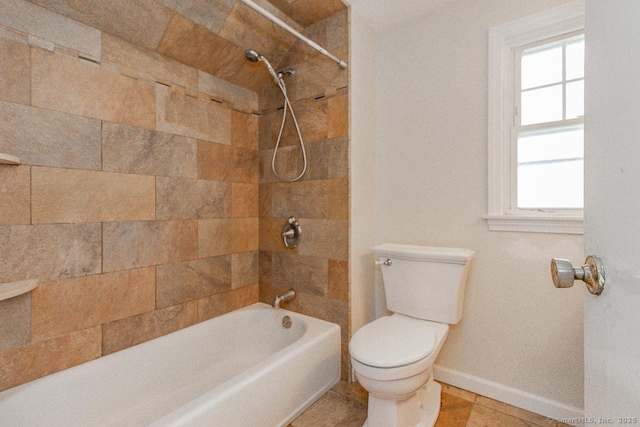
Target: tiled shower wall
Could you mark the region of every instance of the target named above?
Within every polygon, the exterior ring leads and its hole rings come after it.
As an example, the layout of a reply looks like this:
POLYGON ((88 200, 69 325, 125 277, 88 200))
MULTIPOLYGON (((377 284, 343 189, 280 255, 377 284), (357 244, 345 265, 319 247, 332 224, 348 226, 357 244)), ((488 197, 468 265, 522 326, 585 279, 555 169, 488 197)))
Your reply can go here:
MULTIPOLYGON (((261 93, 260 141, 260 299, 265 302, 271 302, 275 294, 291 288, 297 290, 297 299, 283 306, 303 313, 339 324, 342 330, 343 378, 347 377, 349 326, 348 259, 349 207, 348 70, 343 70, 330 60, 316 53, 298 40, 279 67, 294 67, 295 75, 285 77, 287 92, 293 105, 305 143, 309 163, 306 174, 300 181, 292 183, 280 182, 271 172, 271 161, 281 123, 283 96, 274 84, 266 85, 261 93), (297 249, 285 249, 280 233, 289 216, 297 217, 304 235, 297 249)), ((348 59, 348 12, 344 10, 308 27, 305 33, 339 57, 348 59)), ((296 177, 302 169, 302 159, 295 128, 289 116, 278 152, 276 167, 279 175, 289 178, 296 177)))
POLYGON ((0 302, 0 391, 133 345, 258 301, 259 195, 258 117, 251 113, 258 109, 258 94, 233 85, 124 40, 26 2, 12 0, 4 5, 28 8, 28 13, 12 14, 3 10, 0 44, 0 152, 21 157, 22 166, 0 166, 0 283, 36 278, 40 284, 32 293, 0 302))
MULTIPOLYGON (((0 391, 136 344, 257 301, 270 302, 275 292, 293 287, 300 292, 289 308, 341 324, 345 373, 348 336, 348 131, 347 94, 348 72, 297 42, 280 64, 294 66, 298 73, 287 82, 307 145, 309 169, 302 181, 291 184, 276 182, 268 167, 280 120, 282 100, 271 83, 259 94, 216 78, 202 70, 216 71, 216 45, 233 57, 227 65, 239 71, 230 80, 251 82, 264 71, 259 65, 246 67, 240 45, 257 43, 245 29, 236 34, 226 25, 215 29, 238 44, 225 44, 203 28, 161 8, 140 9, 153 2, 97 2, 91 15, 60 2, 8 0, 0 5, 0 152, 20 156, 23 165, 0 167, 0 283, 33 278, 40 282, 32 293, 0 302, 0 391), (290 214, 300 218, 305 238, 297 250, 284 249, 279 236, 282 224, 290 214), (197 51, 186 53, 179 44, 190 36, 200 40, 197 51), (32 4, 51 5, 85 24, 32 4), (133 7, 121 20, 113 11, 133 7), (135 31, 144 20, 146 31, 135 31)), ((307 28, 307 34, 339 56, 347 58, 347 14, 345 10, 307 28)), ((278 169, 290 177, 299 160, 290 122, 278 162, 278 169)), ((230 16, 242 16, 236 4, 230 16)), ((251 22, 241 19, 232 21, 251 26, 251 22)))

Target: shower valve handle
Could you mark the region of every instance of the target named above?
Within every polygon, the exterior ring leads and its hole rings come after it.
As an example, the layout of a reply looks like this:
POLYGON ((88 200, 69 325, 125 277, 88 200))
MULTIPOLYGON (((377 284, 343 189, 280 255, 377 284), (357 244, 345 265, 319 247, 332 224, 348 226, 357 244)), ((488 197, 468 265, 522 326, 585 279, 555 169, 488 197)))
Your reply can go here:
POLYGON ((301 227, 295 217, 290 217, 283 227, 281 234, 285 247, 290 248, 295 248, 299 245, 302 235, 301 227))

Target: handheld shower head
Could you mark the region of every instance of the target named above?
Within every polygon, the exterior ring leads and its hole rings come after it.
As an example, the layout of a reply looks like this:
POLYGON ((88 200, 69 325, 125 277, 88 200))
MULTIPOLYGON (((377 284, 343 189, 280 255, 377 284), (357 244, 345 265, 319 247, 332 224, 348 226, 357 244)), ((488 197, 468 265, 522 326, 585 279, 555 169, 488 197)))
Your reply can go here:
POLYGON ((246 49, 244 53, 246 59, 252 62, 257 62, 261 60, 262 56, 254 50, 250 49, 246 49))

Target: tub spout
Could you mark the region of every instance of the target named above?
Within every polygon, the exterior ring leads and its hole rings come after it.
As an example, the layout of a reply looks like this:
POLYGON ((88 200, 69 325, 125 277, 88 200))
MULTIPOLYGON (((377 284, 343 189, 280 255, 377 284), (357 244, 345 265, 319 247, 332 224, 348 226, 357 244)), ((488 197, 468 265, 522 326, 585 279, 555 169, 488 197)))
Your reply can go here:
POLYGON ((273 301, 272 306, 275 308, 280 308, 280 304, 283 302, 290 301, 294 299, 296 295, 295 291, 293 289, 289 289, 289 290, 282 294, 278 295, 276 295, 273 301))

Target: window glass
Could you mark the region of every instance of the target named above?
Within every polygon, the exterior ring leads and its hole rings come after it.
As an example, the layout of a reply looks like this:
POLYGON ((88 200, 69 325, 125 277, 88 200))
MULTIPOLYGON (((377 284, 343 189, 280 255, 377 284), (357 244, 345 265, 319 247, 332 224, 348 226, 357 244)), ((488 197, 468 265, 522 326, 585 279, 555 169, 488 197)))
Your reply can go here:
POLYGON ((569 80, 580 78, 584 78, 584 39, 567 44, 566 49, 566 58, 567 56, 566 65, 567 69, 566 74, 566 79, 569 80))
POLYGON ((581 117, 584 115, 584 80, 581 80, 569 83, 568 83, 566 87, 566 118, 571 119, 581 117))
POLYGON ((557 85, 538 89, 530 90, 522 92, 521 97, 521 124, 524 125, 561 120, 563 117, 563 100, 562 85, 557 85))
POLYGON ((521 134, 518 139, 517 154, 517 207, 521 209, 581 209, 583 205, 583 182, 584 174, 583 170, 584 160, 583 128, 580 126, 567 129, 561 128, 546 132, 537 132, 530 134, 521 134))
POLYGON ((562 46, 554 46, 556 47, 534 50, 523 54, 521 66, 521 88, 526 89, 557 83, 562 81, 562 46))

